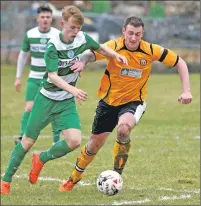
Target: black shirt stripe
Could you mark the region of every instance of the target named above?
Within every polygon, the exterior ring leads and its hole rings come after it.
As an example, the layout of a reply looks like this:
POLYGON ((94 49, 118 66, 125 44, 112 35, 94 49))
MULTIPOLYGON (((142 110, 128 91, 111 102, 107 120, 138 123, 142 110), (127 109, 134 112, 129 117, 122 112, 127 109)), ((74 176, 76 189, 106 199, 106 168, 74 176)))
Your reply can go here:
POLYGON ((177 54, 177 58, 175 64, 174 63, 173 67, 176 66, 179 60, 179 56, 177 54))
POLYGON ((164 60, 168 53, 168 50, 166 49, 164 49, 163 53, 158 61, 162 62, 164 60))
POLYGON ((114 50, 116 50, 117 46, 116 40, 115 42, 114 40, 115 46, 114 50))
POLYGON ((153 55, 153 48, 151 43, 150 46, 150 47, 152 55, 153 55))

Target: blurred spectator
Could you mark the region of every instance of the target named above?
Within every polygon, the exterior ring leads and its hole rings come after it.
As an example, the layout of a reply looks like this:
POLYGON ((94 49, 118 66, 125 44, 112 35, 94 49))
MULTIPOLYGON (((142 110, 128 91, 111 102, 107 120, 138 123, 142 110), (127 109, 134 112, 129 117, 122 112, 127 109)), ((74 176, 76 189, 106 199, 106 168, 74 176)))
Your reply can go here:
POLYGON ((164 1, 155 1, 151 0, 153 1, 148 1, 149 6, 149 10, 148 14, 150 17, 157 18, 164 18, 165 16, 165 5, 164 1))
MULTIPOLYGON (((109 1, 90 1, 86 0, 88 1, 82 1, 83 2, 84 4, 83 11, 87 13, 87 12, 90 13, 110 13, 111 11, 111 2, 109 1)), ((75 2, 78 7, 77 3, 78 5, 81 1, 76 1, 75 2)))

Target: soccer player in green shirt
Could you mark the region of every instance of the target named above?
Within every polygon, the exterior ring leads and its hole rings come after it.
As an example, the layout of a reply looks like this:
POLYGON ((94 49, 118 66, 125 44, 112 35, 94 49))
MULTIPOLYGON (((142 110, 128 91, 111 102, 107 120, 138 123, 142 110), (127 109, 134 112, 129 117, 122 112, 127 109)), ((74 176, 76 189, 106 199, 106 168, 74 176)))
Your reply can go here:
MULTIPOLYGON (((84 18, 80 10, 74 6, 66 6, 62 11, 62 19, 61 24, 62 28, 62 32, 50 39, 47 45, 45 55, 45 59, 47 70, 43 78, 43 83, 41 89, 37 94, 34 103, 25 131, 24 135, 20 143, 16 145, 12 153, 5 173, 2 178, 1 185, 1 194, 10 194, 10 184, 15 173, 23 160, 26 154, 36 141, 42 129, 46 127, 50 122, 54 121, 57 129, 58 130, 63 132, 64 139, 58 141, 48 150, 39 154, 34 154, 32 158, 32 168, 29 174, 29 180, 31 184, 35 184, 39 176, 41 170, 46 162, 63 156, 80 146, 82 134, 79 116, 75 104, 75 98, 79 101, 85 101, 87 98, 87 92, 75 87, 79 74, 78 72, 72 72, 71 67, 75 61, 79 63, 78 68, 84 67, 85 63, 79 60, 81 54, 88 49, 95 50, 106 56, 113 58, 122 63, 127 64, 127 59, 104 45, 101 45, 95 41, 85 33, 80 30, 84 22, 84 18)), ((65 191, 65 182, 63 185, 62 191, 65 191)))
MULTIPOLYGON (((34 99, 38 91, 44 75, 46 70, 46 66, 44 58, 44 55, 47 43, 51 37, 56 35, 61 31, 51 26, 52 20, 52 11, 50 7, 45 5, 41 5, 37 10, 38 15, 37 18, 38 26, 31 29, 26 32, 24 39, 22 44, 20 53, 18 57, 16 77, 15 84, 16 91, 20 92, 22 82, 21 81, 22 76, 29 52, 30 52, 31 60, 30 70, 28 78, 27 83, 25 98, 26 102, 25 106, 25 110, 23 114, 21 119, 20 132, 20 136, 14 140, 16 145, 21 140, 23 135, 34 103, 34 99)), ((54 130, 54 122, 52 122, 53 134, 53 138, 54 142, 59 141, 59 131, 54 130)))

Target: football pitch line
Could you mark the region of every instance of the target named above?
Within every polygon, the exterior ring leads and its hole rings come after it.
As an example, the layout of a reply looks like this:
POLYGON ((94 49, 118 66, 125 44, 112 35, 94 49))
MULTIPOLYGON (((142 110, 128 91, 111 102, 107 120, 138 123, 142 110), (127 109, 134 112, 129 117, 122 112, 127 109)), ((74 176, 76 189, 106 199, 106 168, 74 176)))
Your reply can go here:
MULTIPOLYGON (((47 135, 42 135, 37 138, 39 139, 46 139, 53 138, 53 136, 47 135)), ((12 139, 19 137, 19 135, 10 135, 6 136, 1 136, 2 140, 4 138, 14 138, 12 139)), ((134 138, 134 139, 138 138, 142 138, 140 139, 145 138, 146 140, 146 137, 142 136, 137 136, 133 137, 132 136, 132 140, 134 138)), ((89 139, 90 135, 86 136, 88 135, 84 135, 83 134, 82 139, 89 139)), ((200 136, 193 136, 195 137, 191 137, 194 139, 200 140, 200 136)), ((176 139, 178 139, 181 137, 176 136, 172 138, 176 139)))
MULTIPOLYGON (((19 137, 19 135, 10 135, 6 136, 1 136, 1 139, 6 138, 12 138, 13 139, 19 137)), ((47 139, 52 138, 53 140, 53 136, 47 135, 42 135, 37 138, 39 139, 47 139)), ((87 139, 90 137, 88 136, 83 135, 82 137, 83 139, 87 139)))
MULTIPOLYGON (((152 200, 145 198, 147 199, 141 200, 137 200, 129 201, 125 200, 121 201, 115 201, 110 205, 124 205, 141 204, 149 202, 152 202, 152 200)), ((156 200, 160 201, 175 200, 187 199, 191 198, 191 195, 187 194, 182 194, 179 196, 175 196, 177 195, 171 196, 161 196, 156 200)), ((45 181, 50 182, 52 181, 62 183, 66 180, 58 179, 60 178, 46 177, 39 177, 40 182, 41 181, 45 181)), ((81 180, 78 184, 78 186, 88 186, 95 185, 95 183, 86 183, 82 181, 81 180)), ((27 175, 23 174, 24 175, 14 175, 14 178, 21 179, 27 179, 27 175)), ((170 191, 175 191, 175 190, 168 188, 162 188, 163 190, 170 191)), ((192 191, 194 190, 188 192, 196 193, 197 195, 198 191, 192 191)), ((177 190, 177 192, 183 192, 185 191, 179 190, 181 191, 177 190)), ((161 190, 161 188, 160 188, 156 190, 161 190)), ((141 187, 140 189, 142 189, 141 187)), ((186 190, 185 192, 187 192, 186 190)))
MULTIPOLYGON (((181 193, 189 193, 200 194, 200 189, 198 189, 178 190, 170 188, 166 188, 162 187, 160 188, 148 187, 139 188, 137 187, 130 187, 129 190, 153 190, 153 189, 161 191, 167 191, 181 193)), ((53 182, 52 181, 61 183, 65 182, 65 179, 56 178, 52 177, 41 177, 37 178, 41 181, 53 182)), ((91 186, 97 184, 95 183, 80 181, 79 183, 78 181, 78 186, 91 186)), ((24 174, 20 175, 14 175, 13 177, 17 179, 27 179, 28 177, 28 175, 27 174, 24 174)), ((0 175, 2 176, 5 174, 0 175)))
MULTIPOLYGON (((187 199, 191 198, 191 195, 185 194, 183 194, 179 196, 162 196, 157 199, 157 201, 175 200, 187 199)), ((146 199, 144 200, 127 201, 118 201, 120 202, 114 201, 112 205, 128 205, 137 204, 141 204, 149 202, 152 202, 152 200, 148 199, 146 199)))
MULTIPOLYGON (((128 189, 143 190, 147 190, 147 189, 151 190, 155 189, 155 190, 176 192, 179 193, 189 193, 200 194, 200 190, 199 189, 195 190, 196 189, 186 190, 177 190, 170 188, 165 188, 161 187, 161 188, 148 187, 142 188, 132 187, 128 189)), ((147 198, 143 200, 135 200, 131 201, 123 200, 119 201, 115 201, 110 205, 124 205, 141 204, 151 202, 154 200, 147 199, 147 198)), ((193 198, 192 197, 190 194, 180 194, 182 195, 164 196, 159 196, 157 200, 158 201, 177 200, 193 198)), ((38 178, 40 181, 53 182, 57 182, 62 183, 66 180, 65 179, 63 180, 58 178, 50 177, 40 177, 38 178)), ((97 183, 93 183, 81 181, 79 183, 78 181, 78 186, 91 186, 96 184, 97 183)), ((27 174, 23 174, 21 175, 14 175, 14 178, 19 179, 26 179, 28 178, 27 174)), ((3 175, 4 174, 0 175, 3 176, 3 175)), ((100 204, 103 205, 105 204, 100 204)), ((154 201, 156 201, 155 199, 154 201)))

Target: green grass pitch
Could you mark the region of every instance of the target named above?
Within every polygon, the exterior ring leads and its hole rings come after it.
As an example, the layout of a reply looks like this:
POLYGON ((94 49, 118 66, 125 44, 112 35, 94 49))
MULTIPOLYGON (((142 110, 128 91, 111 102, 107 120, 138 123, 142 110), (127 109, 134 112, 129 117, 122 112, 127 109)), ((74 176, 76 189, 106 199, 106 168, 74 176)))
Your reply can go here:
MULTIPOLYGON (((51 126, 45 128, 35 145, 28 153, 13 179, 11 186, 11 195, 8 196, 2 195, 1 200, 2 205, 127 205, 200 205, 200 74, 191 74, 190 76, 193 99, 192 104, 186 105, 182 105, 177 102, 177 98, 181 93, 182 89, 180 79, 177 74, 170 74, 166 75, 158 74, 152 74, 149 81, 147 103, 147 108, 145 114, 131 135, 132 144, 128 161, 122 177, 124 182, 123 188, 120 193, 114 196, 106 196, 96 190, 96 178, 103 171, 112 168, 112 149, 116 134, 116 128, 112 133, 103 147, 86 171, 82 182, 70 193, 60 193, 58 189, 62 181, 69 177, 76 161, 77 156, 80 154, 81 147, 64 157, 51 161, 46 164, 36 185, 31 185, 28 181, 28 173, 31 167, 31 157, 34 151, 44 151, 50 147, 52 143, 51 132, 51 126)), ((20 93, 15 92, 14 84, 16 69, 14 66, 2 65, 1 70, 1 176, 5 171, 10 154, 14 146, 13 136, 18 135, 21 116, 24 108, 24 97, 28 66, 25 70, 23 81, 22 89, 20 93)), ((83 136, 82 146, 86 143, 91 131, 91 126, 98 98, 96 94, 104 70, 86 71, 83 74, 78 83, 77 87, 81 88, 88 93, 88 101, 78 106, 83 130, 83 136)))

